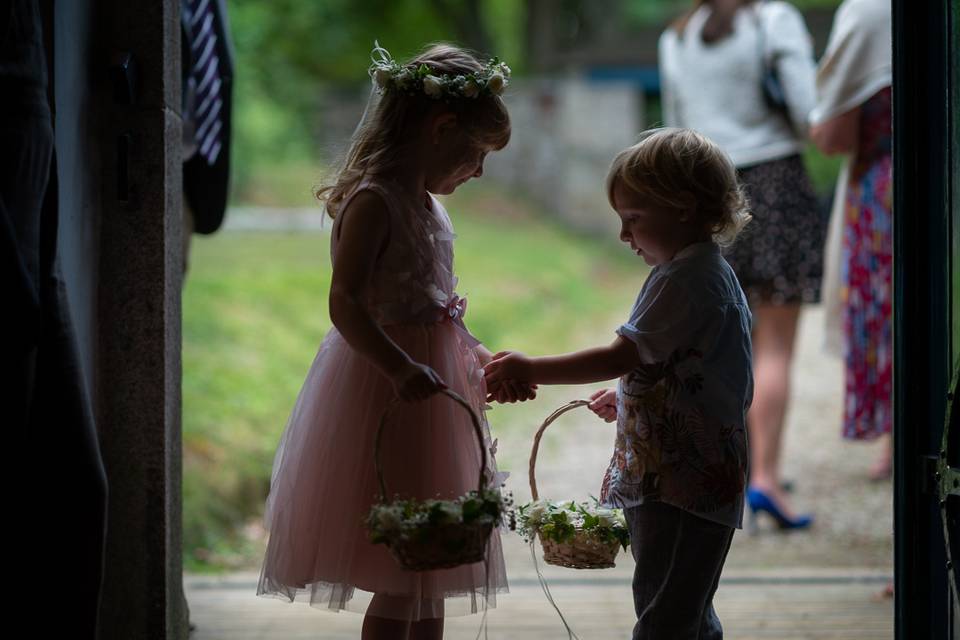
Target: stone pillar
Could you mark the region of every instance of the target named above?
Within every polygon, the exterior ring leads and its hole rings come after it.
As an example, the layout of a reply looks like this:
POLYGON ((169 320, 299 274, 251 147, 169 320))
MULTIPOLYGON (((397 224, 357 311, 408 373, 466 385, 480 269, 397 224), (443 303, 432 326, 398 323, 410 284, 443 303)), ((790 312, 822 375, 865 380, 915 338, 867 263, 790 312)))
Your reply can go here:
POLYGON ((181 365, 180 298, 182 270, 181 211, 180 29, 178 0, 139 2, 101 0, 94 3, 98 48, 92 67, 93 82, 101 85, 97 107, 102 118, 99 138, 103 205, 100 215, 97 350, 97 414, 104 460, 110 485, 106 565, 101 611, 101 639, 187 638, 186 613, 182 596, 181 526, 181 365), (125 58, 133 63, 126 75, 120 68, 125 58))

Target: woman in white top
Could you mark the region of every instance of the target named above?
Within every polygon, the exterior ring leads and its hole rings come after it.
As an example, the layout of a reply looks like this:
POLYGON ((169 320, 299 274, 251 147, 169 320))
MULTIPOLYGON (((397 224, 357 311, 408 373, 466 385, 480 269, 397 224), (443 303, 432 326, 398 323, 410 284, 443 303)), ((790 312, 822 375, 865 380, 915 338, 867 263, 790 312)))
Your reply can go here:
POLYGON ((801 303, 819 300, 824 234, 816 199, 801 158, 808 116, 815 102, 815 69, 811 39, 800 13, 786 1, 700 0, 661 36, 659 50, 664 116, 667 125, 693 128, 712 138, 731 156, 746 190, 754 220, 725 255, 732 265, 749 300, 754 317, 753 341, 756 393, 749 417, 751 472, 748 502, 753 512, 769 512, 781 528, 806 528, 813 518, 793 514, 780 483, 780 453, 794 342, 801 303), (763 88, 768 69, 776 72, 786 106, 777 108, 763 88))

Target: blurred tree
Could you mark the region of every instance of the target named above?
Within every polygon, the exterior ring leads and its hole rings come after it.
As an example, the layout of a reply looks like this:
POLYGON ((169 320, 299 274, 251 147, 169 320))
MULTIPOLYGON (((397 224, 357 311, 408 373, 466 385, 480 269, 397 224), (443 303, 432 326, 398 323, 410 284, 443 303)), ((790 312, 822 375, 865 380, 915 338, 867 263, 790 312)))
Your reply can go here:
MULTIPOLYGON (((324 130, 325 117, 321 110, 323 90, 361 94, 369 87, 366 72, 374 39, 399 59, 406 59, 430 42, 451 41, 506 60, 515 72, 554 70, 558 52, 568 52, 592 41, 610 47, 617 32, 635 33, 659 27, 695 3, 690 0, 424 0, 227 0, 236 57, 233 197, 242 200, 287 204, 308 202, 310 183, 320 171, 319 133, 324 130)), ((839 0, 794 0, 802 8, 835 6, 839 0)))
POLYGON ((487 24, 482 11, 483 0, 431 0, 438 15, 442 17, 455 29, 460 41, 475 51, 486 53, 491 53, 491 41, 488 31, 487 24))
MULTIPOLYGON (((234 152, 234 197, 257 200, 273 198, 276 194, 255 195, 259 190, 284 191, 283 182, 293 176, 286 166, 297 166, 302 174, 304 165, 316 165, 320 159, 316 142, 324 119, 320 109, 320 91, 332 85, 363 91, 368 83, 366 72, 375 39, 399 59, 407 58, 433 41, 451 41, 485 53, 495 52, 518 69, 515 55, 521 48, 523 3, 516 0, 277 0, 229 0, 229 12, 236 55, 236 144, 234 152), (278 184, 277 190, 263 182, 278 184)), ((304 176, 295 175, 298 185, 304 176)))

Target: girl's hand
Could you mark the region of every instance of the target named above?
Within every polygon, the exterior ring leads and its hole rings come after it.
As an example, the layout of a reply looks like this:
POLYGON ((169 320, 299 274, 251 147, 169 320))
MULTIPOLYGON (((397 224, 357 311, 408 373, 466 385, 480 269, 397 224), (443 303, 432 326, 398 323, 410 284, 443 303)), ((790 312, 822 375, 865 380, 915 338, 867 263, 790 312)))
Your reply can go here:
POLYGON ((398 397, 407 402, 420 401, 425 399, 443 389, 448 387, 436 372, 428 366, 414 362, 409 362, 399 370, 391 376, 398 397))
POLYGON ((525 401, 535 399, 537 394, 538 385, 530 383, 521 382, 517 381, 513 381, 517 401, 525 401))
POLYGON ((486 381, 488 388, 494 389, 506 381, 515 381, 523 383, 531 383, 531 359, 523 354, 518 352, 503 351, 494 355, 492 361, 484 367, 486 381))
POLYGON ((495 401, 499 403, 510 403, 534 399, 536 396, 537 385, 533 384, 524 383, 512 380, 505 380, 487 388, 488 392, 486 400, 489 402, 495 401))
POLYGON ((617 420, 616 393, 616 389, 603 389, 594 393, 590 396, 591 402, 587 407, 592 411, 600 418, 609 423, 617 420))

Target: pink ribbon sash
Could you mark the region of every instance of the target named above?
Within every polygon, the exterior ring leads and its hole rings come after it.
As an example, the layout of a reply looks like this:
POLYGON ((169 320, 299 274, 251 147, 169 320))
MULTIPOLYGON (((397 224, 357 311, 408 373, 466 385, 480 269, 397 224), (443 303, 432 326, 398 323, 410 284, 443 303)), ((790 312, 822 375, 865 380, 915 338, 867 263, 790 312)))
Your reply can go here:
POLYGON ((474 348, 482 343, 469 332, 463 320, 467 306, 467 299, 461 297, 454 293, 448 302, 445 307, 446 312, 445 319, 451 322, 469 347, 474 348))

